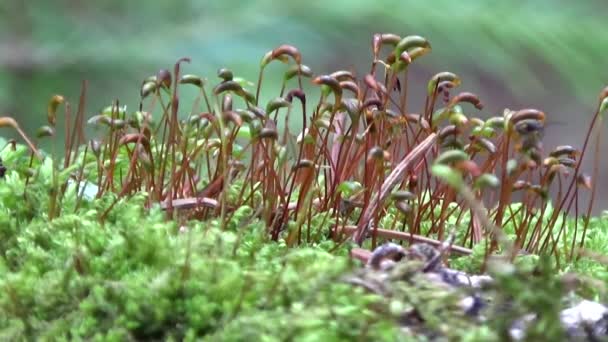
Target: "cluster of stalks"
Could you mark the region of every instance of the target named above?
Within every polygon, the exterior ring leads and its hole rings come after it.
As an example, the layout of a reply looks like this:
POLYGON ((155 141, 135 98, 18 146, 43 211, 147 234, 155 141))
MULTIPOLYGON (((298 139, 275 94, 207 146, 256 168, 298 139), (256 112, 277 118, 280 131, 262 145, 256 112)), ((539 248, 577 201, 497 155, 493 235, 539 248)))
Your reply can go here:
MULTIPOLYGON (((226 69, 219 69, 216 82, 180 71, 189 58, 179 59, 172 70, 162 70, 142 82, 140 109, 130 114, 118 103, 85 121, 86 82, 83 87, 75 117, 63 96, 54 96, 48 106, 48 124, 39 130, 38 138, 54 136, 58 110, 63 104, 65 121, 64 162, 57 170, 71 169, 72 181, 95 180, 98 198, 109 192, 116 193, 116 201, 142 191, 148 194, 149 205, 160 203, 171 219, 218 218, 223 227, 238 207, 248 205, 263 222, 273 240, 283 236, 291 246, 312 239, 312 217, 320 214, 324 225, 336 223, 330 237, 339 241, 350 237, 360 244, 369 236, 374 248, 378 237, 422 239, 423 235, 440 241, 446 238, 446 220, 455 216, 464 232, 456 243, 466 248, 486 239, 488 252, 498 249, 495 236, 484 231, 484 219, 498 227, 515 225, 515 248, 537 253, 544 252, 573 258, 577 241, 582 247, 596 191, 592 181, 598 177, 601 113, 608 105, 608 88, 603 90, 582 149, 564 145, 546 153, 541 143, 547 116, 540 110, 525 108, 482 120, 482 101, 472 92, 456 92, 462 80, 451 72, 439 72, 428 81, 424 108, 414 113, 408 107, 408 72, 414 62, 431 51, 431 44, 423 37, 374 34, 372 42, 372 62, 369 71, 361 77, 345 70, 315 76, 296 47, 283 45, 266 53, 260 62, 259 78, 253 86, 226 69), (459 174, 485 212, 485 219, 475 214, 456 189, 430 172, 433 165, 442 165, 459 174), (279 95, 267 103, 259 103, 267 65, 279 62, 286 64, 279 95), (592 178, 579 169, 595 127, 597 127, 592 178), (568 250, 557 250, 569 211, 575 216, 574 237, 568 250), (194 86, 199 94, 190 106, 180 104, 180 89, 194 86), (579 231, 579 190, 592 191, 579 231), (104 128, 106 133, 98 139, 87 141, 83 127, 87 124, 104 128), (391 227, 379 227, 380 218, 394 206, 400 214, 391 227), (321 88, 318 100, 309 98, 303 89, 306 82, 321 88), (239 197, 229 202, 228 190, 238 182, 239 197), (516 211, 511 205, 517 192, 522 204, 516 211), (291 132, 292 120, 301 123, 301 132, 291 132), (431 229, 422 229, 422 222, 430 223, 431 229)), ((58 217, 65 183, 57 185, 49 218, 58 217)), ((22 134, 32 151, 32 160, 44 158, 33 142, 22 134)), ((0 125, 20 129, 12 118, 2 117, 0 125)))

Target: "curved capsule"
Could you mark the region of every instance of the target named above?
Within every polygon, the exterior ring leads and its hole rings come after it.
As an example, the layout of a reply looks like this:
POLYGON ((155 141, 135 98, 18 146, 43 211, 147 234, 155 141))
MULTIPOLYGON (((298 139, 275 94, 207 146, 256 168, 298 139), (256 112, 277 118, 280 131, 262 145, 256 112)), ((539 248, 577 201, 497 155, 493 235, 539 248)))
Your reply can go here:
POLYGON ((457 85, 453 82, 449 80, 444 80, 446 81, 442 81, 437 84, 437 91, 440 92, 444 92, 448 91, 448 90, 456 87, 457 85))
POLYGON ((545 114, 541 111, 534 109, 523 109, 512 114, 509 121, 514 125, 515 125, 519 122, 525 120, 534 120, 539 121, 544 124, 545 118, 545 114))
MULTIPOLYGON (((198 114, 193 114, 189 116, 187 120, 188 124, 193 125, 199 125, 201 121, 201 119, 198 114)), ((139 121, 137 121, 132 119, 130 122, 130 126, 137 129, 141 126, 139 126, 139 121)))
POLYGON ((353 98, 348 98, 350 99, 344 99, 342 100, 341 109, 343 109, 347 111, 350 117, 353 122, 357 121, 360 115, 359 106, 358 108, 359 103, 357 99, 353 98))
POLYGON ((559 164, 559 160, 555 157, 553 156, 552 156, 545 158, 543 161, 543 166, 547 167, 551 167, 554 165, 559 164))
POLYGON ((369 151, 369 156, 377 160, 385 159, 389 159, 387 157, 389 156, 387 151, 383 150, 382 148, 378 146, 373 146, 369 151))
POLYGON ((475 179, 474 183, 474 187, 479 189, 488 188, 488 187, 492 188, 496 188, 500 185, 500 181, 499 180, 495 175, 487 173, 484 173, 475 179))
POLYGON ((465 126, 468 122, 469 120, 465 114, 456 112, 451 112, 449 116, 449 121, 450 123, 459 127, 465 126))
POLYGON ((276 59, 282 56, 286 55, 291 57, 297 64, 301 64, 301 55, 298 49, 295 47, 291 45, 284 44, 276 48, 272 51, 271 57, 272 59, 276 59))
POLYGON ((287 63, 288 61, 288 57, 284 55, 280 55, 275 57, 273 57, 273 51, 275 50, 271 50, 266 53, 262 58, 261 63, 260 61, 260 66, 263 70, 271 61, 275 60, 279 60, 283 63, 287 63))
POLYGON ((430 45, 428 48, 418 47, 413 48, 412 50, 408 52, 409 56, 412 61, 426 54, 431 50, 430 45))
POLYGON ((42 126, 39 128, 38 129, 36 133, 37 138, 39 138, 53 136, 55 135, 55 130, 53 127, 45 125, 46 126, 42 126))
POLYGON ((306 159, 302 159, 292 167, 292 171, 293 169, 294 171, 302 168, 313 168, 314 166, 314 165, 313 161, 306 159))
POLYGON ((301 102, 303 106, 304 105, 306 101, 306 96, 304 92, 302 90, 298 89, 294 89, 290 91, 289 91, 285 98, 290 103, 292 103, 293 99, 293 97, 297 97, 301 102))
POLYGON ((504 129, 505 125, 505 118, 503 117, 491 117, 485 121, 485 126, 488 127, 495 129, 504 129))
POLYGON ((566 157, 560 157, 562 158, 558 158, 558 162, 562 165, 566 166, 567 167, 573 168, 577 165, 576 160, 566 157))
POLYGON ((128 123, 126 120, 120 119, 111 119, 110 121, 109 119, 110 125, 110 126, 113 130, 116 129, 122 129, 126 127, 128 123))
POLYGON ((62 95, 54 95, 49 102, 47 110, 47 120, 50 125, 55 126, 56 122, 56 115, 57 109, 60 104, 64 103, 65 99, 62 95))
POLYGON ((403 51, 399 57, 399 60, 405 64, 406 65, 407 65, 411 64, 413 60, 409 53, 406 51, 403 51))
POLYGON ((319 128, 323 128, 328 130, 329 132, 331 129, 331 124, 327 118, 320 118, 314 121, 314 125, 319 128))
POLYGON ((202 88, 204 84, 203 79, 200 77, 195 75, 189 74, 184 74, 180 79, 179 83, 182 84, 189 84, 194 85, 200 88, 202 88))
POLYGON ((469 92, 462 92, 454 97, 450 102, 450 105, 454 105, 458 103, 464 102, 472 104, 474 107, 480 110, 483 109, 483 105, 481 101, 477 95, 473 93, 469 92))
POLYGON ((382 103, 378 98, 374 97, 373 98, 369 98, 363 102, 361 109, 367 109, 371 107, 375 107, 379 109, 382 107, 382 103))
POLYGON ((261 68, 265 68, 270 62, 274 60, 278 60, 285 63, 288 61, 288 56, 292 57, 296 62, 297 64, 301 64, 301 55, 298 49, 290 45, 282 45, 266 53, 262 58, 260 64, 261 68))
POLYGON ((444 152, 440 155, 439 155, 435 161, 435 163, 440 164, 449 164, 451 163, 465 161, 469 159, 469 157, 464 151, 460 150, 450 150, 444 152))
POLYGON ((130 134, 125 134, 119 141, 119 145, 124 145, 130 143, 136 143, 139 141, 149 152, 150 148, 150 144, 148 138, 144 135, 140 133, 128 133, 130 134))
POLYGON ((198 115, 200 120, 206 120, 210 122, 213 122, 217 120, 214 114, 212 113, 207 112, 203 112, 198 115))
POLYGON ((351 81, 341 81, 339 84, 342 89, 344 89, 348 90, 352 92, 358 97, 360 93, 359 87, 358 86, 355 82, 351 81))
POLYGON ((166 88, 170 88, 171 87, 172 79, 171 72, 166 69, 160 69, 156 76, 156 84, 166 88))
POLYGON ((401 37, 395 34, 387 33, 381 34, 377 33, 379 34, 374 34, 372 40, 372 46, 373 56, 377 56, 380 50, 382 45, 391 45, 395 46, 401 39, 401 37))
POLYGON ((571 158, 579 154, 579 151, 573 147, 569 145, 560 145, 562 146, 557 146, 549 155, 552 157, 559 157, 565 155, 566 155, 571 158))
POLYGON ((459 139, 455 136, 449 136, 448 138, 442 141, 440 145, 443 149, 447 149, 447 148, 451 149, 460 150, 464 150, 464 146, 461 140, 459 139))
POLYGON ((254 115, 260 119, 262 119, 266 118, 267 115, 265 111, 259 107, 253 106, 249 109, 254 113, 254 115))
POLYGON ((471 118, 470 117, 469 121, 472 127, 479 127, 484 125, 485 123, 482 119, 475 117, 471 118))
POLYGON ((174 72, 176 79, 179 74, 180 70, 180 69, 183 63, 190 63, 191 61, 192 60, 188 57, 182 57, 178 59, 174 65, 174 72))
POLYGON ((410 35, 412 36, 407 36, 400 40, 395 47, 394 54, 399 57, 404 51, 408 51, 414 48, 419 48, 430 49, 431 47, 429 41, 423 37, 415 35, 410 35))
POLYGON ((109 126, 110 126, 111 122, 111 119, 107 116, 102 114, 98 114, 98 115, 93 116, 86 122, 89 124, 96 125, 103 124, 109 126))
POLYGON ((334 94, 335 98, 335 104, 338 105, 341 103, 342 93, 342 89, 340 86, 340 84, 337 79, 331 76, 327 75, 317 76, 312 82, 315 84, 328 86, 331 89, 334 94))
POLYGON ((291 102, 286 99, 281 97, 278 97, 274 99, 270 101, 269 101, 266 107, 266 113, 271 113, 277 109, 290 107, 291 103, 291 102))
POLYGON ((223 116, 224 120, 232 122, 238 127, 242 127, 243 121, 240 115, 236 112, 231 110, 226 110, 228 111, 224 111, 223 116))
POLYGON ((98 140, 90 140, 89 142, 89 146, 91 150, 96 157, 98 157, 100 156, 101 148, 101 142, 98 140))
POLYGON ((140 95, 142 99, 147 97, 150 94, 156 91, 158 87, 158 84, 154 81, 152 82, 145 82, 143 83, 140 91, 140 95))
POLYGON ((520 135, 524 136, 528 135, 532 133, 543 133, 544 129, 544 127, 543 122, 533 119, 525 119, 527 120, 518 121, 515 125, 515 129, 520 135))
POLYGON ((438 136, 439 140, 443 140, 447 138, 449 136, 455 136, 459 134, 460 134, 460 130, 454 125, 448 125, 440 130, 438 134, 438 136))
POLYGON ((275 129, 266 127, 260 131, 259 136, 261 138, 266 138, 274 140, 278 139, 278 133, 275 129))
POLYGON ((218 95, 226 91, 232 91, 236 93, 242 94, 243 89, 241 85, 238 83, 234 81, 226 81, 219 84, 213 89, 213 94, 218 95))
POLYGON ((353 76, 352 72, 344 70, 340 70, 334 72, 329 75, 330 76, 334 78, 340 82, 345 81, 354 81, 355 79, 354 74, 353 76))
POLYGON ((429 96, 433 94, 440 83, 446 81, 450 81, 455 86, 459 86, 461 82, 460 78, 455 74, 451 72, 440 72, 432 77, 427 86, 427 93, 429 96))
POLYGON ((417 58, 429 52, 431 49, 430 43, 425 38, 418 36, 409 36, 402 39, 397 45, 394 51, 389 56, 387 62, 394 70, 398 72, 405 69, 409 65, 417 58), (399 58, 396 60, 396 55, 399 58))
MULTIPOLYGON (((272 50, 265 53, 260 62, 260 66, 263 70, 272 60, 272 52, 273 52, 272 50)), ((286 62, 286 57, 285 60, 286 62)))
POLYGON ((495 145, 488 139, 481 137, 477 139, 476 138, 474 145, 480 147, 484 150, 491 154, 492 154, 496 153, 497 149, 495 145))
POLYGON ((224 82, 231 81, 233 80, 233 73, 230 69, 224 68, 220 68, 217 72, 217 76, 220 78, 222 78, 224 82))
POLYGON ((255 102, 255 95, 248 90, 244 88, 242 89, 242 93, 239 95, 243 96, 246 101, 250 104, 254 104, 255 102))
POLYGON ((256 115, 252 112, 254 111, 243 109, 237 109, 235 112, 240 116, 243 121, 248 123, 251 122, 256 119, 256 115))
POLYGON ((298 64, 290 67, 286 72, 284 76, 284 80, 287 81, 291 79, 297 75, 300 75, 309 78, 313 76, 313 72, 312 71, 308 66, 302 64, 298 64))

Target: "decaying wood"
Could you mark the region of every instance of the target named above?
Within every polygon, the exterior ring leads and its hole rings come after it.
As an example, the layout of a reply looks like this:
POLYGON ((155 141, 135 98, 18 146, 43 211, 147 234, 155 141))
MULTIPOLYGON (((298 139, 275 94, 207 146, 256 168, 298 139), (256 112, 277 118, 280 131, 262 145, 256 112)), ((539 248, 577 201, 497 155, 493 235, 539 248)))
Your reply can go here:
POLYGON ((170 207, 176 209, 194 209, 203 207, 215 209, 219 206, 219 202, 213 198, 203 197, 190 197, 192 198, 174 199, 170 206, 168 201, 161 202, 161 209, 165 210, 170 207))
MULTIPOLYGON (((382 238, 402 240, 409 240, 420 243, 426 243, 433 246, 437 247, 441 246, 442 242, 440 241, 416 234, 412 234, 405 232, 383 229, 377 229, 377 235, 382 238)), ((468 255, 472 254, 472 250, 461 246, 451 245, 450 248, 450 252, 453 253, 463 255, 468 255)), ((357 226, 346 226, 333 229, 338 233, 343 233, 348 235, 352 235, 357 230, 357 226)))
POLYGON ((353 248, 350 253, 352 257, 366 264, 371 256, 372 252, 361 248, 353 248))

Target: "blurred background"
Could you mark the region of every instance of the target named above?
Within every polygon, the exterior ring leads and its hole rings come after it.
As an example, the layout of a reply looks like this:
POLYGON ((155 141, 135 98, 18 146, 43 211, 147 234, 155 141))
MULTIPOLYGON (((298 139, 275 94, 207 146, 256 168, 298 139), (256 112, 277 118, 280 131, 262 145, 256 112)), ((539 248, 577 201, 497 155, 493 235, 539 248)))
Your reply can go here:
MULTIPOLYGON (((260 57, 283 42, 297 46, 303 54, 304 62, 317 74, 349 68, 363 75, 371 60, 371 38, 373 33, 389 32, 401 35, 419 34, 430 40, 434 51, 416 62, 411 74, 412 110, 419 111, 426 82, 436 72, 449 70, 461 76, 463 83, 461 89, 477 93, 486 105, 482 116, 501 114, 504 108, 517 109, 532 107, 546 111, 549 123, 545 143, 546 148, 561 144, 581 146, 601 89, 608 84, 608 37, 606 33, 605 0, 567 1, 544 0, 530 1, 456 1, 444 0, 424 1, 384 0, 369 1, 345 0, 272 1, 268 0, 231 1, 173 0, 98 0, 2 0, 0 4, 0 114, 14 116, 30 135, 45 122, 47 102, 54 93, 63 94, 76 106, 82 80, 89 80, 87 116, 93 115, 116 98, 133 110, 137 107, 141 80, 162 68, 171 68, 176 59, 187 56, 193 60, 184 70, 214 80, 217 68, 228 67, 239 76, 256 81, 260 57)), ((608 165, 604 159, 601 173, 604 177, 598 184, 602 198, 597 207, 605 210, 608 205, 608 173, 608 165)), ((0 136, 13 137, 9 128, 1 128, 0 136)), ((603 156, 608 152, 608 139, 604 139, 603 156)), ((585 162, 585 169, 591 171, 591 165, 585 162)))

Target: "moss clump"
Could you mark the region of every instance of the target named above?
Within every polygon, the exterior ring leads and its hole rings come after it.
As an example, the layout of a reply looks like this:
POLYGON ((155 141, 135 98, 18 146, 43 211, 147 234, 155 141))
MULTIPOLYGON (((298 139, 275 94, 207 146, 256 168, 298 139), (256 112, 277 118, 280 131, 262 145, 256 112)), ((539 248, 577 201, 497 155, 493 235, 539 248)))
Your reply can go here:
POLYGON ((369 308, 378 298, 354 289, 337 279, 352 268, 344 247, 336 254, 327 251, 335 245, 330 241, 295 249, 288 248, 285 243, 268 241, 262 224, 258 222, 242 225, 237 215, 229 225, 239 229, 220 231, 217 221, 177 223, 166 219, 159 207, 144 210, 145 193, 119 201, 103 224, 98 221, 99 211, 112 199, 104 198, 87 202, 71 214, 67 206, 64 214, 52 221, 39 216, 29 220, 22 215, 15 216, 10 204, 24 201, 23 196, 8 190, 19 178, 11 173, 7 180, 0 183, 0 190, 4 195, 0 206, 2 253, 0 260, 0 311, 0 340, 42 339, 127 340, 173 339, 178 340, 205 337, 224 340, 282 340, 295 336, 336 340, 367 336, 374 339, 392 340, 399 332, 389 321, 379 318, 369 308))

